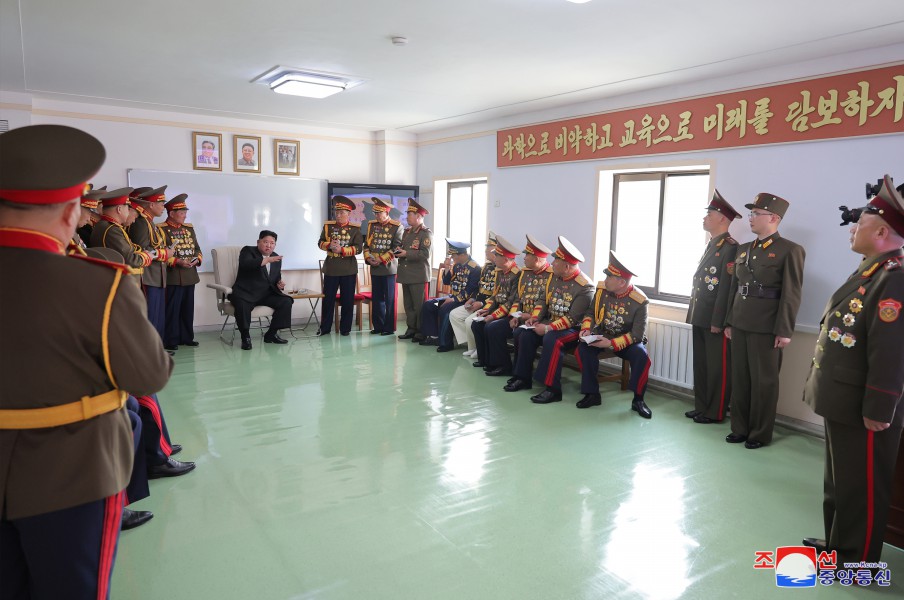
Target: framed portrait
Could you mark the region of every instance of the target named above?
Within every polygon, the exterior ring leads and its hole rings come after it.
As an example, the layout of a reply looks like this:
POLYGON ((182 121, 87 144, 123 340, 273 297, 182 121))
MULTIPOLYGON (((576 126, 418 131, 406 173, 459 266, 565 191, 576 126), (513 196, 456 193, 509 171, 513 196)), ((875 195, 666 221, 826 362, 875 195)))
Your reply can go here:
POLYGON ((299 175, 299 152, 300 142, 296 140, 282 140, 276 139, 274 142, 274 155, 273 159, 274 165, 274 173, 278 175, 299 175))
POLYGON ((222 166, 221 160, 222 138, 221 134, 198 132, 192 132, 193 166, 194 170, 211 170, 222 171, 222 166))
POLYGON ((261 161, 260 154, 261 138, 259 137, 233 135, 234 145, 234 171, 239 172, 246 172, 261 173, 261 161))

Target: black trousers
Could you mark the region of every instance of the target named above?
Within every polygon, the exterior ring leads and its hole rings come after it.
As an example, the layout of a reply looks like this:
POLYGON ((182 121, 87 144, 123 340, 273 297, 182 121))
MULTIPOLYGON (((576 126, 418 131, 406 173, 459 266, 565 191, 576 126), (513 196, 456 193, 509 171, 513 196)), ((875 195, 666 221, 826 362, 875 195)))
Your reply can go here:
POLYGON ((272 293, 262 299, 255 302, 249 302, 230 295, 230 300, 235 310, 236 326, 244 337, 250 328, 251 312, 255 306, 267 306, 273 308, 275 312, 271 320, 271 325, 269 331, 274 332, 281 329, 288 329, 291 325, 291 313, 293 298, 280 294, 272 293))
POLYGON ((142 430, 142 421, 139 415, 139 404, 133 396, 128 396, 126 406, 132 427, 135 452, 130 480, 125 491, 125 505, 136 502, 149 496, 149 490, 146 455, 143 449, 142 430))
POLYGON ((329 333, 333 324, 335 303, 338 291, 341 311, 339 327, 340 333, 350 333, 353 321, 353 316, 356 275, 335 276, 324 275, 324 280, 321 322, 321 332, 329 333))
POLYGON ((164 345, 170 347, 194 341, 193 322, 195 285, 183 286, 172 285, 166 287, 165 326, 164 345))
POLYGON ((382 276, 372 276, 372 313, 373 329, 379 332, 394 333, 396 326, 396 275, 386 275, 382 276))

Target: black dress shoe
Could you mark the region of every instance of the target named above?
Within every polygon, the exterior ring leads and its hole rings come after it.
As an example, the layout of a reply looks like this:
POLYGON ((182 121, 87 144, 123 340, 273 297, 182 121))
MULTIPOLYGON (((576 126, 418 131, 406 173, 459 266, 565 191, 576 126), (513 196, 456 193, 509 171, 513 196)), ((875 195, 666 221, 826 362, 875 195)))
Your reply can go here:
POLYGON ((269 333, 264 336, 264 343, 284 344, 288 344, 288 341, 280 337, 278 333, 274 332, 273 334, 269 333))
POLYGON ((472 363, 472 366, 476 368, 484 368, 486 367, 485 363, 484 363, 479 360, 472 363))
POLYGON ((747 441, 747 436, 740 434, 731 433, 726 436, 725 441, 728 443, 739 443, 747 441))
POLYGON ((719 422, 702 414, 699 414, 692 418, 694 422, 700 424, 709 424, 715 423, 719 422))
POLYGON ((251 338, 249 337, 247 338, 242 338, 241 343, 241 349, 244 350, 250 350, 252 349, 252 345, 251 338))
POLYGON ((514 376, 512 376, 507 380, 506 384, 509 385, 513 384, 514 382, 518 381, 518 377, 514 376))
POLYGON ((423 339, 419 343, 419 345, 424 346, 439 346, 438 338, 432 337, 428 337, 423 339))
POLYGON ((416 332, 410 331, 406 331, 405 333, 399 336, 398 335, 398 339, 405 340, 411 339, 415 337, 416 332))
POLYGON ((121 531, 133 529, 145 523, 154 517, 153 513, 149 511, 133 511, 127 508, 123 508, 121 524, 121 531))
POLYGON ((454 349, 450 346, 439 346, 436 351, 441 353, 448 352, 454 349))
POLYGON ((177 454, 182 451, 183 447, 179 444, 172 444, 171 447, 171 451, 170 456, 176 455, 177 454))
POLYGON ((538 404, 545 404, 562 401, 562 397, 561 392, 548 388, 540 393, 531 397, 531 402, 538 404))
POLYGON ((318 330, 315 335, 319 337, 324 336, 329 336, 331 332, 327 330, 318 329, 318 330))
POLYGON ((195 341, 188 341, 190 342, 185 342, 180 345, 191 347, 195 347, 199 346, 199 342, 195 341))
POLYGON ((692 419, 701 414, 701 411, 695 410, 691 410, 684 413, 685 417, 692 419))
POLYGON ((747 440, 745 443, 745 448, 750 449, 758 449, 764 446, 764 443, 758 441, 752 440, 747 440))
POLYGON ((504 386, 503 390, 507 392, 514 392, 522 390, 528 390, 532 388, 532 382, 523 380, 516 377, 514 381, 504 386))
POLYGON ((371 329, 369 333, 372 335, 382 334, 381 333, 381 332, 375 329, 371 329))
POLYGON ((593 406, 597 406, 601 405, 601 398, 600 394, 585 394, 583 398, 576 403, 576 407, 580 409, 588 408, 593 406))
POLYGON ((173 477, 183 475, 194 469, 196 465, 192 462, 181 462, 170 457, 166 462, 160 465, 148 466, 148 478, 153 479, 165 477, 173 477))
POLYGON ((380 333, 381 336, 385 336, 394 335, 395 332, 393 331, 385 331, 380 333))
POLYGON ((498 367, 485 371, 487 376, 511 376, 511 371, 502 367, 498 367))
POLYGON ((804 538, 802 541, 802 545, 815 548, 818 554, 827 550, 827 544, 826 540, 822 539, 814 538, 804 538))
POLYGON ((645 403, 643 399, 634 399, 632 403, 631 409, 638 413, 642 417, 646 419, 651 419, 653 413, 645 403))
POLYGON ((350 334, 350 332, 340 332, 340 335, 343 336, 349 336, 350 334))
POLYGON ((167 352, 174 352, 178 350, 178 346, 176 345, 165 345, 164 347, 167 352))

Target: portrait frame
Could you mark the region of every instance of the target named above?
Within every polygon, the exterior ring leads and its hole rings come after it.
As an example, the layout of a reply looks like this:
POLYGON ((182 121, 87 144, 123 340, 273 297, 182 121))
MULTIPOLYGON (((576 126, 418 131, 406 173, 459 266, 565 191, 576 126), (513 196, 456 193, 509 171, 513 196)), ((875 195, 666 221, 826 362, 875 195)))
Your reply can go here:
POLYGON ((222 171, 222 135, 218 133, 198 132, 192 131, 192 154, 193 158, 192 162, 194 170, 214 171, 222 171), (213 144, 214 148, 212 154, 209 153, 209 149, 203 148, 206 143, 213 144), (209 154, 204 154, 206 150, 209 154))
POLYGON ((234 168, 234 172, 261 173, 261 155, 260 151, 261 145, 261 138, 255 136, 233 135, 233 145, 234 149, 233 156, 234 168), (253 149, 252 165, 245 164, 244 149, 250 145, 253 149))
POLYGON ((299 158, 300 142, 296 140, 274 139, 274 152, 273 156, 274 174, 279 175, 288 175, 299 176, 299 158))

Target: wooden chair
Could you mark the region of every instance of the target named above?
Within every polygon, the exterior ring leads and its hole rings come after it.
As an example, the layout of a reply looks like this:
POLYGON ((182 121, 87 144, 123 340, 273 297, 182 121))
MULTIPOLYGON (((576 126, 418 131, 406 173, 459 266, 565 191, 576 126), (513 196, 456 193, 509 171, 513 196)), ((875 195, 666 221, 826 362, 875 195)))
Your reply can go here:
MULTIPOLYGON (((363 316, 362 312, 365 296, 359 293, 359 285, 361 280, 362 262, 358 262, 358 276, 356 279, 356 287, 353 302, 353 307, 356 317, 356 323, 359 331, 363 330, 363 316)), ((340 295, 337 291, 334 309, 334 327, 335 331, 339 332, 340 310, 340 305, 339 303, 340 295)), ((325 261, 322 258, 319 263, 321 286, 321 292, 324 292, 324 281, 323 266, 325 261)), ((369 281, 369 269, 368 271, 368 283, 369 281)))

